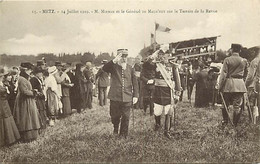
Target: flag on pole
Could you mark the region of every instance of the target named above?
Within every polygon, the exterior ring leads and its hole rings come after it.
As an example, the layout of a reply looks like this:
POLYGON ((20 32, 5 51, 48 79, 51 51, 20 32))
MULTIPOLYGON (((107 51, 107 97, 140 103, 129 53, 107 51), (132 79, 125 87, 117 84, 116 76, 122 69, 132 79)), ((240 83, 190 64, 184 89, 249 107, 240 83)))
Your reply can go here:
POLYGON ((155 38, 153 33, 151 33, 151 46, 154 42, 155 44, 155 38))
POLYGON ((158 31, 165 32, 169 32, 171 29, 167 27, 162 26, 157 23, 155 23, 155 30, 158 31))

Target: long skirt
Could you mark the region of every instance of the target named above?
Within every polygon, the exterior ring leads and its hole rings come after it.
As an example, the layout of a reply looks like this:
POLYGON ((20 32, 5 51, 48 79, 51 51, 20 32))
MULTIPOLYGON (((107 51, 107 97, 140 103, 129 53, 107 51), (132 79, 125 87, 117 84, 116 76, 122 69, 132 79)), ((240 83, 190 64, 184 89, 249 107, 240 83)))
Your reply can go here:
POLYGON ((68 116, 66 115, 71 115, 72 111, 71 107, 70 98, 69 96, 64 96, 62 97, 63 111, 63 115, 68 116))
POLYGON ((48 112, 51 118, 52 117, 57 116, 58 114, 59 106, 59 102, 58 97, 54 92, 49 89, 48 89, 46 93, 47 97, 47 106, 48 112))
POLYGON ((13 117, 14 116, 12 116, 5 118, 1 118, 0 121, 0 147, 6 145, 8 145, 14 143, 18 140, 20 139, 20 135, 14 120, 13 117))
POLYGON ((46 104, 44 99, 38 99, 40 98, 36 99, 36 104, 39 111, 39 118, 41 126, 41 129, 45 129, 47 124, 47 119, 46 108, 46 104))
POLYGON ((30 141, 37 138, 38 136, 38 131, 40 128, 39 113, 37 109, 35 99, 30 97, 26 97, 24 96, 18 95, 15 103, 14 114, 14 118, 18 129, 20 133, 21 137, 23 141, 30 141))

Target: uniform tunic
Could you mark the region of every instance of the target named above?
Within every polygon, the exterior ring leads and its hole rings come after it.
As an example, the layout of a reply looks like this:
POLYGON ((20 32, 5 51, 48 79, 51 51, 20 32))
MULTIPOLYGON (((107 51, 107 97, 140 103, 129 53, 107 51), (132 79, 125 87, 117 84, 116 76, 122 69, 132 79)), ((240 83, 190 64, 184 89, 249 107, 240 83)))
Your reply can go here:
POLYGON ((248 72, 248 75, 246 79, 246 87, 248 88, 249 96, 250 105, 254 107, 257 101, 258 111, 260 108, 260 74, 260 58, 258 55, 256 58, 251 61, 248 72), (258 94, 255 93, 257 92, 258 94))
POLYGON ((130 113, 130 109, 132 105, 132 101, 133 97, 138 97, 138 86, 136 77, 134 73, 134 69, 129 65, 127 65, 125 70, 123 70, 121 66, 117 64, 114 64, 112 60, 103 66, 103 70, 109 73, 111 73, 111 86, 109 92, 108 97, 110 100, 110 114, 112 122, 114 126, 114 132, 118 133, 117 132, 119 127, 120 120, 121 122, 120 131, 120 135, 127 136, 128 132, 129 122, 130 113))
MULTIPOLYGON (((154 99, 154 103, 165 106, 171 104, 171 89, 165 81, 161 73, 158 69, 156 69, 155 74, 155 84, 154 99), (158 83, 161 83, 156 81, 160 81, 164 83, 166 84, 163 86, 158 83)), ((171 76, 172 74, 172 67, 168 66, 170 67, 165 67, 167 71, 171 76)))
MULTIPOLYGON (((228 108, 229 105, 233 105, 235 117, 233 118, 235 119, 234 123, 237 124, 238 120, 235 115, 240 112, 240 108, 242 104, 242 102, 243 94, 248 91, 247 90, 244 81, 247 75, 247 61, 241 57, 240 57, 238 53, 234 53, 229 57, 227 57, 224 61, 222 69, 220 74, 219 81, 220 91, 223 92, 224 99, 228 108)), ((228 114, 224 108, 222 108, 222 113, 224 122, 228 122, 228 114)))
POLYGON ((134 97, 138 97, 139 96, 138 91, 138 86, 136 76, 134 75, 134 71, 130 65, 127 65, 127 66, 126 70, 123 70, 122 67, 116 64, 115 64, 111 61, 109 62, 103 66, 103 70, 107 72, 111 73, 111 84, 110 89, 108 94, 108 98, 111 100, 115 101, 128 102, 132 102, 132 98, 134 97))

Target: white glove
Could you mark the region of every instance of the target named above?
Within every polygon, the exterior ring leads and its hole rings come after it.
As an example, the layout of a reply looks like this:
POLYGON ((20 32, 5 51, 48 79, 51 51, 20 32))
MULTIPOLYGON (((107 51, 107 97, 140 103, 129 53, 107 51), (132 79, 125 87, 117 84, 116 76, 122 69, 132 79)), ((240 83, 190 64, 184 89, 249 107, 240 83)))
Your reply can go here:
POLYGON ((180 97, 181 96, 175 95, 174 98, 175 100, 179 101, 180 97))
POLYGON ((137 97, 133 97, 133 104, 136 104, 138 100, 138 98, 137 97))
POLYGON ((216 88, 218 91, 219 87, 219 83, 218 82, 215 86, 215 90, 216 88))
POLYGON ((120 54, 119 54, 113 59, 113 63, 118 63, 121 58, 122 54, 121 52, 120 54))
POLYGON ((151 79, 147 81, 147 84, 153 84, 155 82, 153 81, 155 80, 151 79))

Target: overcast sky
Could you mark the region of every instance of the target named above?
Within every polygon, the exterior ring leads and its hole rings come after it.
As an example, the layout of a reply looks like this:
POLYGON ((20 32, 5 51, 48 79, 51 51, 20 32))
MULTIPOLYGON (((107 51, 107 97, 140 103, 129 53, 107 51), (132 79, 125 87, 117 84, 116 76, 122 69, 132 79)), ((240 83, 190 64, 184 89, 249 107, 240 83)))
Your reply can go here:
POLYGON ((145 1, 120 1, 108 1, 104 2, 98 1, 94 2, 80 1, 68 1, 64 2, 60 1, 22 2, 0 2, 0 53, 13 54, 36 54, 44 52, 63 53, 72 53, 89 51, 98 54, 101 52, 115 52, 119 48, 128 48, 130 56, 135 57, 144 46, 150 45, 150 34, 154 32, 155 22, 172 29, 170 33, 156 32, 156 38, 158 43, 166 43, 199 38, 222 35, 217 41, 217 49, 221 49, 225 50, 229 48, 231 43, 240 43, 244 46, 249 47, 260 45, 260 0, 196 0, 190 1, 176 0, 174 1, 155 1, 151 2, 145 1), (68 14, 56 13, 58 11, 72 9, 85 11, 102 10, 102 9, 111 11, 120 10, 150 10, 189 10, 202 9, 217 10, 217 13, 189 13, 131 14, 127 13, 115 14, 68 14), (32 11, 40 11, 43 9, 54 9, 56 14, 33 14, 32 11))

